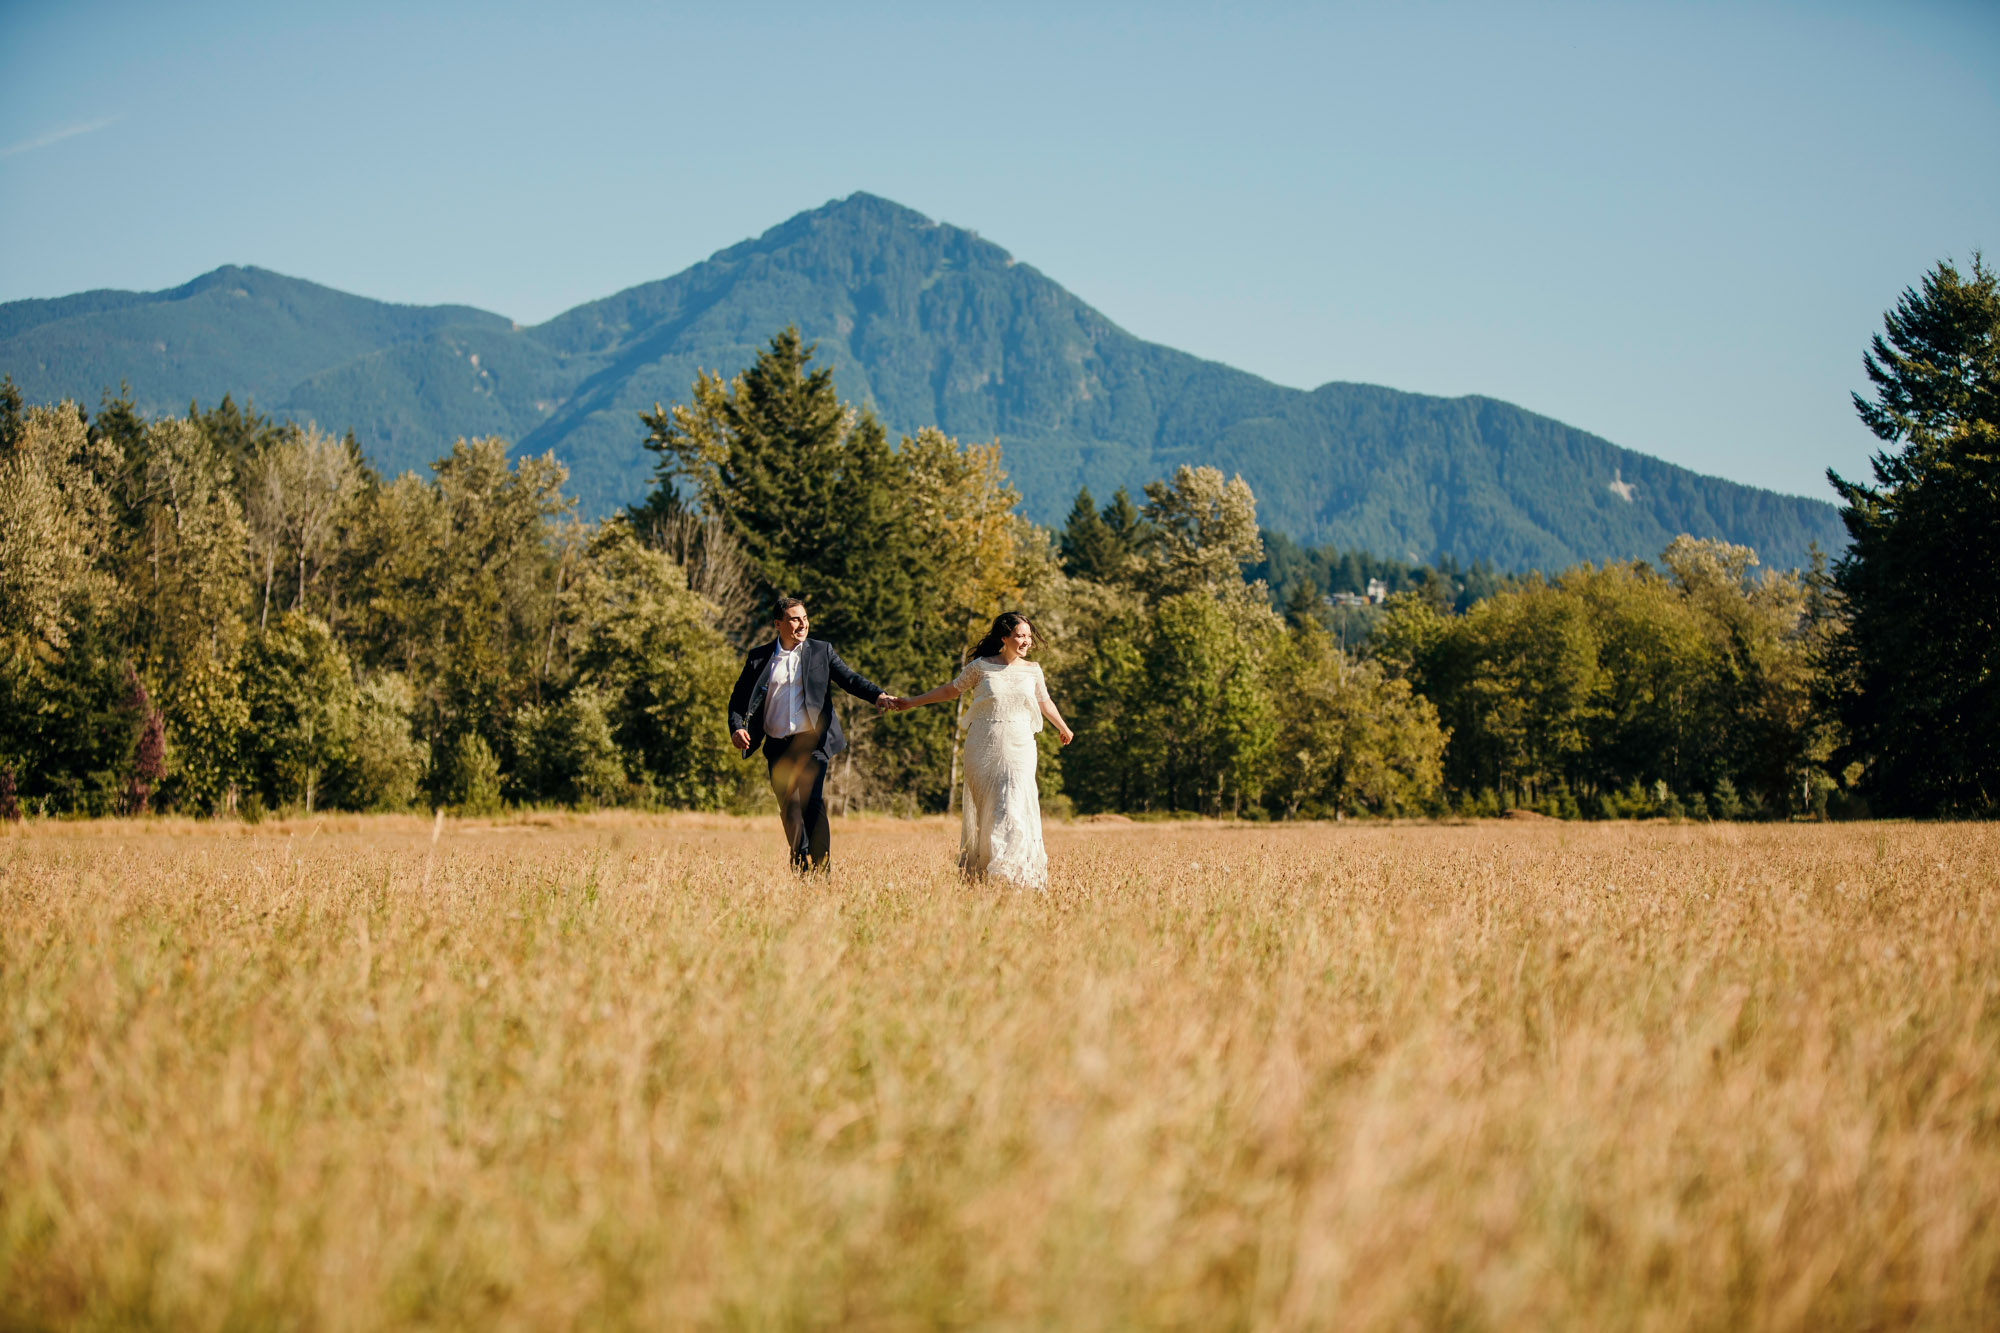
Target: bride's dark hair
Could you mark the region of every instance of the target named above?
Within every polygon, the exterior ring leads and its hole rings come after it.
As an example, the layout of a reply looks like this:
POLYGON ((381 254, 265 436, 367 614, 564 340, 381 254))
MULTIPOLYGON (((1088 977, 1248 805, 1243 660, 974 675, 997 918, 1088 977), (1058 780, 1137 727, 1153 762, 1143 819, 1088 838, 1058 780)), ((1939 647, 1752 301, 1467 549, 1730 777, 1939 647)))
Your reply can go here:
POLYGON ((1019 612, 1007 611, 996 617, 987 633, 973 649, 972 657, 983 658, 999 655, 1002 641, 1010 637, 1017 626, 1026 622, 1026 617, 1019 612))

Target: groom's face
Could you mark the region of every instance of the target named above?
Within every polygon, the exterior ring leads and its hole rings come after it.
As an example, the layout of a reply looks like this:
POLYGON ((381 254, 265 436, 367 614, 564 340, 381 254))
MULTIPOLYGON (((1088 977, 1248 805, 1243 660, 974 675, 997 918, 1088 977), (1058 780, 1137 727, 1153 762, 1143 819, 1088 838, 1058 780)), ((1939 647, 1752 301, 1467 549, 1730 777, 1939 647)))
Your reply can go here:
POLYGON ((809 626, 808 614, 804 606, 794 606, 781 613, 775 620, 776 631, 781 645, 788 651, 794 648, 807 637, 809 626))

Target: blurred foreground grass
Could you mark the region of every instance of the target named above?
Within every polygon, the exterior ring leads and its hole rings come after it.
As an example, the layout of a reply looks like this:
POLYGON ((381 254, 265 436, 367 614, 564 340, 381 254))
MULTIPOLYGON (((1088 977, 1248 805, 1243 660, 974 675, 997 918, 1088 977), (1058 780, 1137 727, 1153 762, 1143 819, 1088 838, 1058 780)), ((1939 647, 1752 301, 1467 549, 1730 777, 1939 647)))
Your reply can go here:
POLYGON ((12 1328, 1064 1327, 1069 1328, 1994 1328, 2000 1305, 2000 829, 1982 826, 1072 826, 1050 830, 1056 887, 1045 897, 964 888, 952 873, 953 832, 940 821, 841 823, 832 878, 803 886, 786 876, 770 822, 609 816, 477 825, 355 818, 244 829, 176 823, 30 826, 0 836, 0 1325, 12 1328))

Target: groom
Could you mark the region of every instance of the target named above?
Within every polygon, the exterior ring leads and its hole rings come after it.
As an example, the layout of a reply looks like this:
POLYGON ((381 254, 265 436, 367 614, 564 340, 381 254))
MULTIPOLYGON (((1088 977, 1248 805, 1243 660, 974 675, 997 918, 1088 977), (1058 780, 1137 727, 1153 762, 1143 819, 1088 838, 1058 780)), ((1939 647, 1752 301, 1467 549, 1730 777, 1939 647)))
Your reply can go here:
POLYGON ((849 668, 827 641, 808 638, 809 616, 802 600, 785 596, 778 601, 775 621, 776 639, 751 650, 729 701, 729 721, 733 742, 746 759, 762 743, 769 767, 769 781, 778 802, 794 870, 823 869, 829 857, 830 833, 823 791, 828 761, 846 749, 846 740, 831 704, 831 684, 884 708, 896 699, 849 668))

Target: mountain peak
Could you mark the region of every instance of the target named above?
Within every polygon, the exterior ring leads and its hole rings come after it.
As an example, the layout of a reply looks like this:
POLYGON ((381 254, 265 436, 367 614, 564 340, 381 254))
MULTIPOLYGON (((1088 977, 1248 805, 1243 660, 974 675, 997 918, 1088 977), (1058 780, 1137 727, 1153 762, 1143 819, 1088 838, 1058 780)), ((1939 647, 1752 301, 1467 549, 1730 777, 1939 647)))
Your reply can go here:
POLYGON ((177 300, 216 290, 248 290, 254 286, 262 286, 274 279, 282 283, 297 283, 302 286, 313 286, 301 280, 290 278, 251 266, 226 264, 198 276, 179 286, 159 293, 164 299, 177 300))
POLYGON ((1199 463, 1239 473, 1256 489, 1262 522, 1297 538, 1380 552, 1448 553, 1516 569, 1655 555, 1679 531, 1751 544, 1777 568, 1804 561, 1810 541, 1837 548, 1842 535, 1832 506, 1701 477, 1488 397, 1431 398, 1337 380, 1305 393, 1135 337, 999 245, 889 199, 862 190, 805 211, 678 274, 586 303, 529 330, 469 308, 390 306, 249 266, 225 265, 169 293, 99 293, 0 305, 0 364, 33 399, 90 398, 128 379, 143 408, 172 411, 231 392, 290 418, 355 431, 378 466, 391 473, 435 459, 456 435, 495 434, 562 458, 587 512, 604 513, 642 497, 650 469, 638 412, 684 398, 698 370, 734 375, 787 323, 799 327, 848 400, 872 408, 891 431, 935 425, 965 441, 997 440, 1029 518, 1058 523, 1081 484, 1101 497, 1199 463))
POLYGON ((804 217, 840 217, 917 228, 926 228, 941 225, 925 214, 890 199, 864 191, 857 191, 844 198, 836 199, 800 215, 804 217))
POLYGON ((719 252, 713 258, 724 262, 793 245, 817 236, 835 245, 878 246, 891 239, 930 236, 976 251, 987 262, 1011 264, 1013 259, 1004 249, 980 237, 976 231, 937 221, 906 205, 863 191, 796 214, 756 237, 719 252))

